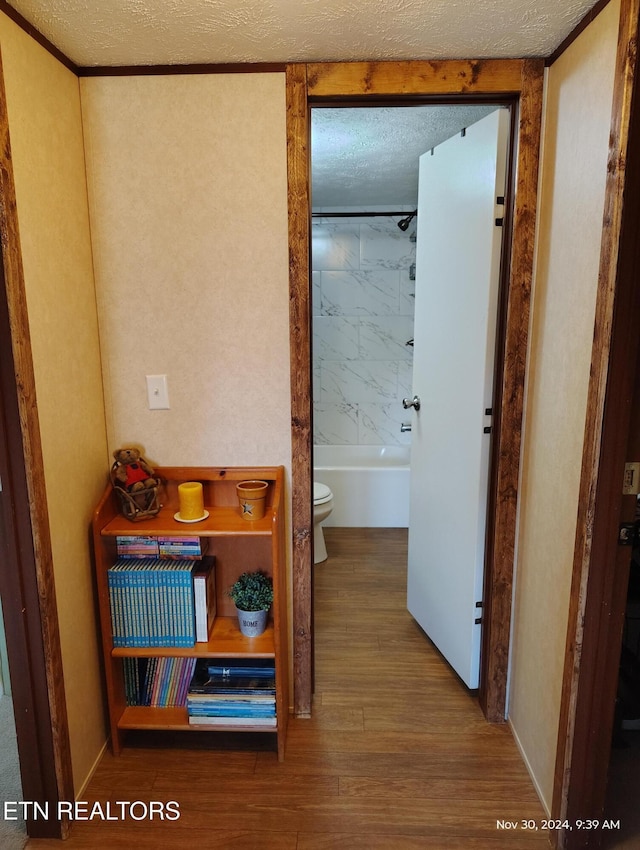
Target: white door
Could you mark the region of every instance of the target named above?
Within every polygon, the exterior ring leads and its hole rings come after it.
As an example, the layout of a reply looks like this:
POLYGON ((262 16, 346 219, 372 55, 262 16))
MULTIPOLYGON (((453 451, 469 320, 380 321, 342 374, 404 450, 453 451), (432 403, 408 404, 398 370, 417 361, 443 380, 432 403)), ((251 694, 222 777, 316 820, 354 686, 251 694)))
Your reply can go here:
POLYGON ((483 581, 490 436, 485 430, 491 423, 493 374, 502 228, 495 224, 505 208, 497 204, 497 196, 504 196, 509 112, 501 107, 488 116, 420 158, 417 240, 413 391, 421 402, 420 410, 411 412, 412 435, 408 583, 408 610, 469 688, 478 688, 480 648, 483 581))

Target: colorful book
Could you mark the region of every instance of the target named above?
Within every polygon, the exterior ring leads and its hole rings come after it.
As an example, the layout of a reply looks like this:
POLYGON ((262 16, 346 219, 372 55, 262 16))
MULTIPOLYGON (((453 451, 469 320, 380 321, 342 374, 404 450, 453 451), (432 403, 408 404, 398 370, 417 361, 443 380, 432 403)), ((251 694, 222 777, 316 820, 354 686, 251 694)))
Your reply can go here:
POLYGON ((160 558, 177 560, 181 559, 194 560, 200 560, 206 551, 208 542, 206 538, 204 540, 199 537, 157 537, 158 550, 158 554, 160 558))
POLYGON ((257 705, 255 704, 270 705, 275 704, 275 693, 271 692, 262 692, 254 694, 239 694, 235 692, 223 693, 199 693, 194 691, 190 691, 187 698, 195 704, 200 703, 236 703, 246 705, 257 705))
POLYGON ((135 558, 158 557, 158 539, 150 536, 140 536, 117 536, 116 541, 117 553, 120 558, 135 558))
POLYGON ((215 717, 204 715, 189 715, 188 720, 190 725, 227 726, 250 726, 273 727, 277 727, 277 719, 275 716, 271 717, 258 718, 236 717, 215 717))

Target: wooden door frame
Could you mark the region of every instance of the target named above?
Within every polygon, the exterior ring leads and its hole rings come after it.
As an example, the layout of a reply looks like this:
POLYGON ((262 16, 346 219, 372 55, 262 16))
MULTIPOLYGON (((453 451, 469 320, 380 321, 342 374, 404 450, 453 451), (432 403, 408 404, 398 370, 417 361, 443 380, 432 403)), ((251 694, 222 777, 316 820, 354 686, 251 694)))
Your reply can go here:
MULTIPOLYGON (((640 266, 640 109, 639 96, 640 75, 637 60, 640 0, 622 0, 616 65, 598 285, 577 524, 552 809, 553 818, 572 823, 585 818, 602 819, 612 735, 628 571, 616 563, 618 530, 623 508, 622 484, 639 347, 640 293, 636 272, 640 266)), ((598 846, 600 837, 597 833, 562 829, 555 834, 556 846, 569 849, 598 846)))
MULTIPOLYGON (((0 546, 4 555, 0 582, 23 793, 22 799, 49 805, 50 812, 56 813, 58 800, 74 800, 70 749, 47 505, 17 213, 3 72, 0 62, 0 227, 1 243, 0 290, 0 472, 3 481, 0 496, 0 546)), ((62 838, 68 835, 69 819, 27 817, 28 836, 62 838)))
POLYGON ((505 309, 506 322, 502 350, 504 368, 498 384, 500 403, 494 419, 491 536, 486 572, 480 700, 486 718, 494 723, 505 720, 523 404, 534 249, 543 81, 543 60, 507 60, 293 64, 286 68, 289 215, 291 387, 292 401, 293 653, 294 711, 300 717, 311 713, 313 656, 312 553, 313 524, 312 505, 311 316, 310 289, 310 182, 309 113, 312 102, 352 99, 371 104, 384 98, 399 102, 416 98, 450 101, 479 98, 513 99, 518 113, 517 151, 514 166, 513 197, 510 218, 510 257, 505 309))

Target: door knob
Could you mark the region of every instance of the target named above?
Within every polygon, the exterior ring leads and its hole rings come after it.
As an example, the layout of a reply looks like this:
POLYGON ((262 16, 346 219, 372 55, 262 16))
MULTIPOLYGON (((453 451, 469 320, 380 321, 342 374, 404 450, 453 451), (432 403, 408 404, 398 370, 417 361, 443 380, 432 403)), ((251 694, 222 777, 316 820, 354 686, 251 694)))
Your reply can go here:
POLYGON ((413 399, 404 398, 402 402, 404 409, 408 409, 412 407, 417 411, 419 411, 421 405, 420 398, 416 395, 414 395, 413 399))

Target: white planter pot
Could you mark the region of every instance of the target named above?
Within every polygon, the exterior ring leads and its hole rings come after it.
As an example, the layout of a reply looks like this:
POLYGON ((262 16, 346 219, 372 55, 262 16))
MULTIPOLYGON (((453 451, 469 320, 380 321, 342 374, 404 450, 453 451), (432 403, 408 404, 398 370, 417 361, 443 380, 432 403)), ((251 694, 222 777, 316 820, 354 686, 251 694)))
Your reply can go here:
POLYGON ((260 635, 265 631, 267 623, 268 611, 264 610, 252 612, 246 611, 236 608, 239 626, 241 633, 248 637, 255 637, 260 635))

